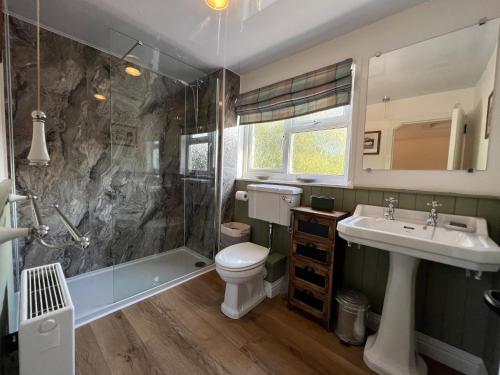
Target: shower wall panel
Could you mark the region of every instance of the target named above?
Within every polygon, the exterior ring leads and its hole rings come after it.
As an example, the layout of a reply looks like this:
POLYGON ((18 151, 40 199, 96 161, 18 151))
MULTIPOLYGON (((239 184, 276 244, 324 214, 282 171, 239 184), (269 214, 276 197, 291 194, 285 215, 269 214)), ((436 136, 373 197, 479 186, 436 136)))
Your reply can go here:
POLYGON ((226 69, 224 72, 224 111, 223 134, 223 143, 222 147, 223 151, 222 163, 222 183, 221 216, 222 223, 232 221, 235 199, 235 181, 237 176, 238 162, 238 132, 236 110, 235 108, 236 100, 240 90, 240 76, 226 69))
MULTIPOLYGON (((72 276, 184 245, 183 206, 183 184, 179 176, 179 136, 184 126, 185 89, 175 81, 145 70, 140 78, 122 75, 120 62, 112 56, 51 32, 41 30, 42 109, 47 113, 46 133, 51 162, 46 168, 29 167, 27 162, 32 130, 31 112, 36 104, 35 29, 32 25, 10 17, 10 40, 14 155, 16 184, 18 191, 29 189, 40 195, 42 213, 50 229, 49 242, 63 242, 69 239, 67 233, 50 206, 57 202, 82 233, 89 233, 92 245, 85 251, 73 245, 61 250, 50 250, 31 240, 20 241, 21 269, 54 262, 61 262, 67 276, 72 276), (94 98, 95 92, 106 95, 106 100, 100 101, 94 98)), ((19 226, 28 226, 31 222, 29 205, 18 205, 19 226)))
POLYGON ((186 134, 192 137, 205 136, 207 140, 208 162, 206 171, 198 171, 190 173, 189 167, 186 167, 185 180, 185 198, 186 246, 212 260, 217 240, 216 231, 217 227, 215 223, 216 208, 215 171, 216 173, 215 156, 217 149, 216 139, 217 133, 217 100, 218 80, 221 76, 219 71, 206 76, 202 81, 193 82, 187 90, 186 101, 186 134))
POLYGON ((234 183, 237 172, 237 154, 238 138, 237 119, 235 109, 236 99, 239 93, 239 86, 240 80, 238 75, 228 70, 219 70, 210 74, 201 82, 194 82, 187 91, 186 108, 186 132, 191 135, 209 134, 210 146, 214 153, 219 152, 218 160, 213 160, 214 166, 208 174, 186 175, 186 243, 188 247, 209 258, 213 258, 213 254, 217 249, 217 234, 219 230, 219 223, 213 222, 220 217, 222 221, 230 221, 233 213, 234 201, 234 183), (216 180, 217 168, 222 168, 221 180, 220 203, 216 196, 216 180), (198 98, 199 107, 196 112, 192 100, 198 98), (220 132, 222 132, 221 144, 216 144, 220 132))

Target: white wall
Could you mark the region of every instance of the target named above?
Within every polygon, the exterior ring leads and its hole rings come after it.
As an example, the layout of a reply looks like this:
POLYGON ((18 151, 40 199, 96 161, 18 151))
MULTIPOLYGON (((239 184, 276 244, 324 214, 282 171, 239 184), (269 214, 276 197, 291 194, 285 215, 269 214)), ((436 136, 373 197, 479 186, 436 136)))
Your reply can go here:
POLYGON ((422 122, 437 120, 451 119, 452 111, 456 103, 460 103, 466 114, 472 113, 474 106, 474 100, 475 88, 462 89, 424 95, 392 101, 388 103, 379 103, 368 105, 366 113, 366 122, 365 131, 381 130, 382 132, 380 151, 379 155, 364 155, 363 162, 363 168, 382 169, 391 169, 393 135, 394 129, 398 127, 403 123, 422 122))
POLYGON ((400 123, 423 122, 450 118, 455 104, 460 103, 466 113, 470 113, 474 107, 474 97, 475 87, 430 94, 418 96, 391 101, 387 103, 380 103, 372 104, 367 106, 367 120, 366 129, 374 129, 370 123, 373 121, 395 121, 400 123))
MULTIPOLYGON (((358 187, 374 187, 437 191, 500 196, 500 167, 494 162, 500 160, 500 95, 495 96, 493 116, 493 128, 491 134, 487 170, 470 174, 464 171, 366 171, 362 169, 363 128, 365 112, 369 58, 379 51, 386 52, 406 46, 475 24, 481 17, 500 18, 500 0, 432 0, 354 31, 345 35, 262 67, 241 76, 241 92, 245 92, 331 64, 352 57, 356 65, 356 80, 354 86, 353 115, 353 156, 351 168, 353 184, 358 187)), ((496 91, 500 93, 499 67, 497 63, 496 74, 496 91)))

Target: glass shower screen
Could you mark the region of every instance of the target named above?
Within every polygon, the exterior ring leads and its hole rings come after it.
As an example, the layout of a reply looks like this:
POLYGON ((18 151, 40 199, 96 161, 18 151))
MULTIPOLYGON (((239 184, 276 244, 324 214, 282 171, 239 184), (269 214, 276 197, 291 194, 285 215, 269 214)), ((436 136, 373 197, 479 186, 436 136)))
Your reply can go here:
POLYGON ((120 33, 111 31, 112 51, 120 57, 110 59, 110 96, 111 114, 110 129, 111 159, 111 178, 109 188, 112 204, 112 237, 110 255, 113 265, 114 300, 118 301, 178 280, 213 263, 218 227, 215 222, 217 202, 216 195, 217 126, 218 78, 204 73, 158 50, 120 33))

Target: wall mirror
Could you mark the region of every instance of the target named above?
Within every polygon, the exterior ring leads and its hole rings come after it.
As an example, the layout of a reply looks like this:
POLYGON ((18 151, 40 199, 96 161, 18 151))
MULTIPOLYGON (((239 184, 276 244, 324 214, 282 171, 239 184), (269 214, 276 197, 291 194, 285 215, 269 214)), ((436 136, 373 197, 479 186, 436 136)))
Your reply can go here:
POLYGON ((454 170, 467 169, 486 170, 490 130, 493 124, 492 109, 500 20, 495 18, 481 25, 476 25, 397 50, 372 57, 369 62, 369 72, 363 162, 363 169, 425 170, 454 170))

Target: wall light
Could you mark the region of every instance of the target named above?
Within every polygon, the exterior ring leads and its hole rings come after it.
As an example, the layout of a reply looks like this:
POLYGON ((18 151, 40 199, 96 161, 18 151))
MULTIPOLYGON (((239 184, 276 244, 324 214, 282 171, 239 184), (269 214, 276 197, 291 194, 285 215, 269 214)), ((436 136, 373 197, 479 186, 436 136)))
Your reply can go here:
POLYGON ((133 66, 128 66, 125 68, 125 72, 130 75, 134 77, 138 77, 141 76, 142 72, 137 68, 133 66))
POLYGON ((30 151, 28 155, 29 165, 34 166, 48 166, 50 159, 47 148, 45 134, 45 128, 46 116, 43 111, 36 110, 32 112, 33 132, 31 146, 30 151))
POLYGON ((30 150, 27 158, 30 166, 48 166, 50 159, 47 148, 46 141, 45 132, 46 114, 41 109, 41 94, 40 61, 40 4, 38 0, 36 2, 36 15, 37 19, 36 28, 36 53, 37 97, 37 109, 31 113, 32 119, 32 138, 30 150))
POLYGON ((95 93, 94 96, 95 99, 100 101, 104 101, 108 98, 106 96, 100 93, 95 93))
POLYGON ((219 11, 223 10, 227 8, 229 4, 229 0, 205 0, 206 4, 211 8, 219 11))

